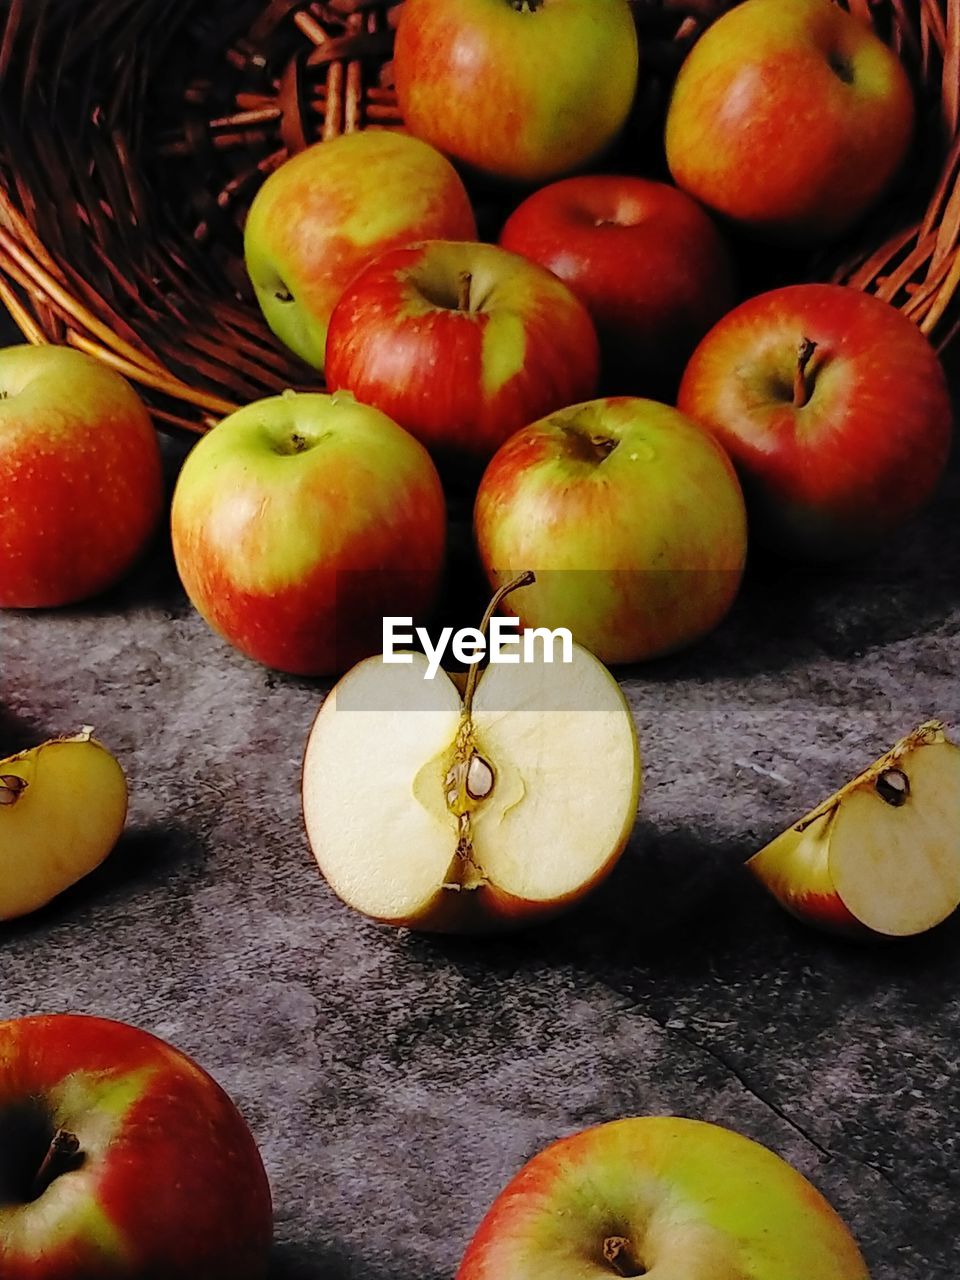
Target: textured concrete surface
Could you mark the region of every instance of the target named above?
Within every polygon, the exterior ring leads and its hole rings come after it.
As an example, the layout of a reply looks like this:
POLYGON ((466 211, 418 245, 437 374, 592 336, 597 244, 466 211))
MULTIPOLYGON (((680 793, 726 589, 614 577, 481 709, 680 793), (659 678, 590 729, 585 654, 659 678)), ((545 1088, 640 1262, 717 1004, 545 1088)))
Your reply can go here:
POLYGON ((935 714, 960 727, 960 477, 955 469, 936 506, 914 530, 868 562, 827 575, 755 563, 743 598, 722 631, 698 649, 625 678, 647 765, 642 821, 615 877, 579 912, 535 933, 505 941, 441 942, 373 927, 336 902, 317 874, 302 833, 297 783, 303 742, 325 688, 271 674, 238 657, 208 632, 181 595, 164 541, 125 588, 81 610, 0 616, 0 741, 9 750, 89 722, 121 758, 133 785, 129 829, 112 860, 43 913, 0 931, 0 1017, 47 1009, 94 1012, 140 1024, 195 1055, 232 1093, 249 1119, 265 1156, 276 1199, 275 1276, 338 1280, 445 1280, 492 1196, 525 1159, 553 1138, 589 1123, 632 1113, 673 1112, 725 1123, 772 1146, 814 1180, 853 1227, 877 1280, 954 1280, 960 1196, 960 919, 915 942, 869 948, 828 940, 790 922, 741 868, 746 856, 923 717, 935 714))

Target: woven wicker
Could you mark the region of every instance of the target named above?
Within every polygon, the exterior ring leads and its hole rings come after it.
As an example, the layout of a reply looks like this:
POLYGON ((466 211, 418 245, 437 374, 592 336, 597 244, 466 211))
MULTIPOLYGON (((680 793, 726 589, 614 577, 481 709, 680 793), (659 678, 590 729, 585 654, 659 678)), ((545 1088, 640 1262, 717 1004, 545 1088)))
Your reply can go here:
MULTIPOLYGON (((142 386, 159 424, 200 432, 238 404, 290 387, 316 386, 317 376, 284 351, 265 328, 242 269, 241 228, 250 200, 263 178, 304 145, 360 128, 401 129, 390 65, 393 32, 400 5, 356 0, 2 0, 0 46, 0 296, 30 342, 66 342, 107 362, 142 386)), ((960 330, 960 0, 847 0, 847 4, 898 49, 914 78, 920 102, 920 130, 900 188, 834 257, 804 262, 803 274, 848 281, 894 302, 943 348, 960 330)), ((666 87, 684 51, 730 0, 638 0, 634 5, 644 51, 645 87, 619 161, 638 140, 643 119, 663 105, 666 87)))

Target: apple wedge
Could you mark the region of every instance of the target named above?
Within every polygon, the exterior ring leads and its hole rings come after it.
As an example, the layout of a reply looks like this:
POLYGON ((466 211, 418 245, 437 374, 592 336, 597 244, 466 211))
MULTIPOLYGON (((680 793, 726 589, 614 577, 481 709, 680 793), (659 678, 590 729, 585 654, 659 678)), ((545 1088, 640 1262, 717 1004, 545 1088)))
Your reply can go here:
POLYGON ((10 920, 38 909, 95 869, 113 849, 123 829, 127 810, 127 784, 122 768, 106 748, 92 737, 92 730, 84 729, 78 735, 51 740, 0 762, 0 920, 10 920))
MULTIPOLYGON (((462 693, 453 677, 441 671, 431 681, 425 656, 411 653, 409 665, 394 665, 379 656, 358 664, 334 687, 317 716, 306 748, 303 776, 304 817, 309 841, 320 869, 335 892, 356 910, 381 922, 428 931, 481 932, 522 925, 555 914, 576 902, 611 870, 625 846, 636 816, 642 770, 632 714, 615 680, 590 652, 573 644, 569 662, 530 661, 472 666, 462 693)), ((508 592, 533 580, 529 573, 498 591, 479 630, 485 636, 494 611, 508 592)))
POLYGON ((920 726, 858 776, 755 855, 746 865, 788 911, 803 921, 832 932, 855 936, 907 937, 925 932, 945 920, 960 904, 960 748, 948 740, 942 723, 932 720, 920 726))

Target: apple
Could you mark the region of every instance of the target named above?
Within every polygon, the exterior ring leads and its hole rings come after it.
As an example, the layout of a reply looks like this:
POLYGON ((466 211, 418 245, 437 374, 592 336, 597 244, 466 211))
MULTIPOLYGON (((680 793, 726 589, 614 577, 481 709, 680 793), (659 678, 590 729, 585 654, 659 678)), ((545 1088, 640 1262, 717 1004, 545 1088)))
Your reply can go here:
POLYGON ((881 41, 868 24, 829 0, 745 0, 711 24, 684 61, 674 86, 666 123, 666 150, 669 167, 678 185, 710 208, 759 233, 799 243, 814 243, 833 238, 855 224, 885 191, 906 156, 913 133, 914 105, 910 82, 896 54, 881 41))
POLYGON ((712 220, 695 201, 668 184, 625 175, 588 175, 562 180, 532 193, 511 215, 501 232, 500 245, 543 265, 563 280, 588 308, 599 332, 604 366, 603 388, 645 395, 673 395, 685 364, 697 343, 735 302, 734 272, 730 255, 712 220))
POLYGON ((430 241, 387 252, 358 274, 335 306, 328 333, 326 375, 330 389, 346 388, 402 425, 435 453, 487 461, 510 434, 545 414, 595 393, 599 355, 595 329, 585 308, 556 276, 521 257, 489 244, 430 241))
POLYGON ((55 1014, 0 1021, 0 1272, 8 1280, 264 1280, 272 1231, 271 1191, 254 1139, 234 1104, 210 1076, 182 1053, 140 1029, 95 1017, 55 1014))
POLYGON ((268 666, 299 675, 332 675, 380 648, 382 614, 421 613, 431 608, 443 567, 446 531, 445 503, 439 477, 424 447, 382 414, 344 393, 333 395, 285 393, 240 409, 202 438, 186 459, 176 487, 172 509, 173 551, 186 594, 206 621, 241 652, 268 666))
POLYGON ((864 552, 893 533, 928 501, 944 469, 950 446, 952 412, 945 375, 931 345, 912 322, 884 301, 845 286, 809 284, 778 289, 746 301, 718 323, 697 348, 682 379, 677 407, 712 431, 736 464, 751 508, 751 530, 776 551, 796 557, 832 559, 864 552))
POLYGON ((400 108, 409 130, 454 158, 486 173, 525 183, 543 182, 584 165, 606 149, 621 131, 633 102, 638 76, 638 42, 628 0, 456 0, 407 0, 399 14, 394 66, 400 108))
POLYGON ((608 664, 637 662, 676 650, 706 635, 724 618, 739 590, 746 554, 746 514, 734 469, 720 446, 705 432, 671 408, 648 400, 623 397, 588 402, 557 412, 514 435, 494 456, 481 481, 474 511, 475 538, 486 577, 494 587, 528 564, 538 579, 512 606, 525 626, 568 627, 579 642, 608 664))
POLYGON ((318 370, 323 369, 326 332, 332 308, 354 274, 378 253, 411 241, 434 237, 475 239, 477 226, 467 193, 452 165, 432 147, 409 135, 374 130, 351 133, 313 146, 286 162, 267 179, 253 201, 244 230, 246 266, 261 308, 272 331, 292 351, 318 370))
POLYGON ((728 1129, 692 1119, 660 1116, 627 1118, 598 1125, 555 1142, 530 1160, 495 1200, 465 1252, 455 1280, 576 1280, 645 1276, 697 1280, 868 1280, 867 1266, 852 1235, 827 1201, 801 1174, 767 1148, 728 1129))
POLYGON ((67 347, 20 345, 0 351, 0 608, 49 608, 78 602, 105 590, 122 577, 142 553, 160 521, 163 503, 163 482, 159 447, 146 406, 123 378, 93 358, 67 347))
POLYGON ((99 866, 113 849, 125 826, 128 794, 124 772, 114 756, 85 729, 75 736, 55 739, 0 761, 0 920, 8 920, 35 911, 99 866))
POLYGON ((746 864, 785 908, 802 921, 831 932, 862 938, 913 936, 935 927, 960 907, 960 749, 948 740, 942 723, 931 720, 907 736, 853 780, 780 835, 746 864))
MULTIPOLYGON (((307 835, 321 872, 343 901, 368 917, 392 925, 439 932, 484 932, 525 925, 554 916, 575 904, 611 870, 625 846, 636 818, 642 767, 631 712, 614 678, 591 654, 572 644, 553 662, 539 645, 512 650, 512 661, 473 663, 464 682, 432 669, 425 654, 412 652, 372 657, 349 672, 326 697, 310 733, 303 765, 303 805, 307 835)), ((492 616, 507 593, 533 580, 525 573, 497 592, 478 631, 466 630, 475 646, 500 624, 492 616)))

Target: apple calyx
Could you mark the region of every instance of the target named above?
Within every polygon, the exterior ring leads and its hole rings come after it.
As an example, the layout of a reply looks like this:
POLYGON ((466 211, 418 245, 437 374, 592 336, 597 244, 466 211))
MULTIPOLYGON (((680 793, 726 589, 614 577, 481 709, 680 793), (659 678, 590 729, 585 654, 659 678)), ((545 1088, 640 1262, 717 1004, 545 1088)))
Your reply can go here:
POLYGON ((609 1236, 603 1242, 603 1259, 618 1277, 644 1277, 647 1273, 646 1268, 636 1260, 631 1242, 625 1237, 619 1236, 609 1236))
POLYGON ((16 803, 29 784, 26 780, 16 775, 1 775, 0 780, 0 806, 11 806, 16 803))
MULTIPOLYGON (((480 662, 471 666, 464 690, 463 708, 455 742, 453 762, 444 779, 444 792, 448 809, 457 821, 456 863, 463 873, 459 882, 447 884, 447 888, 476 889, 487 882, 474 857, 471 814, 492 795, 496 784, 496 771, 493 764, 480 754, 477 748, 472 715, 473 702, 480 676, 480 662)), ((535 583, 535 573, 526 571, 500 588, 494 595, 484 614, 479 630, 483 636, 487 636, 491 620, 504 599, 516 589, 535 583)))
POLYGON ((812 395, 813 389, 813 379, 807 376, 810 363, 818 347, 817 343, 803 336, 798 349, 796 370, 794 376, 792 404, 796 408, 802 408, 807 405, 812 395))
POLYGON ((43 1194, 58 1177, 76 1168, 82 1159, 79 1140, 76 1135, 63 1129, 59 1129, 54 1133, 48 1148, 31 1184, 29 1199, 34 1201, 40 1198, 43 1194))
POLYGON ((542 7, 543 0, 510 0, 512 8, 519 13, 534 13, 542 7))
POLYGON ((945 725, 940 721, 931 719, 896 743, 894 747, 862 773, 843 786, 793 827, 796 832, 802 833, 821 818, 836 811, 844 799, 867 783, 872 783, 880 798, 893 807, 899 808, 906 803, 910 795, 909 777, 898 766, 899 760, 919 747, 943 743, 946 739, 945 725))

